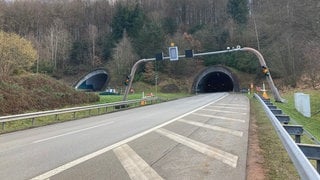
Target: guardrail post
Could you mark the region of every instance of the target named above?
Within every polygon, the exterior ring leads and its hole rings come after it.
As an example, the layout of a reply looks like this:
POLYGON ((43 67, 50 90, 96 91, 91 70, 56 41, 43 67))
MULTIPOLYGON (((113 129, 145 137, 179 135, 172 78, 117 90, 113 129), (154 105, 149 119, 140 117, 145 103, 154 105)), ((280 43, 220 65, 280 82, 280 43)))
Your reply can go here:
POLYGON ((56 114, 55 117, 55 121, 58 121, 59 119, 58 114, 56 114))
POLYGON ((282 123, 287 124, 288 124, 290 120, 290 117, 287 115, 279 114, 281 115, 278 114, 274 116, 282 123))
POLYGON ((289 133, 287 134, 294 135, 295 135, 295 142, 297 143, 301 143, 301 136, 303 133, 303 126, 299 125, 283 125, 284 129, 289 133))
POLYGON ((2 130, 5 130, 5 122, 2 122, 2 130))
POLYGON ((277 109, 277 107, 273 105, 267 105, 270 110, 273 109, 277 109))
POLYGON ((282 114, 282 110, 280 109, 270 109, 273 114, 276 115, 282 114))
POLYGON ((269 101, 265 101, 265 104, 268 106, 272 106, 273 104, 269 101))
POLYGON ((319 174, 320 172, 320 146, 318 145, 302 144, 298 144, 299 147, 304 154, 308 159, 316 160, 316 169, 319 174))
POLYGON ((73 119, 76 119, 76 112, 73 112, 73 119))
POLYGON ((32 118, 32 126, 34 126, 34 124, 35 118, 32 118))

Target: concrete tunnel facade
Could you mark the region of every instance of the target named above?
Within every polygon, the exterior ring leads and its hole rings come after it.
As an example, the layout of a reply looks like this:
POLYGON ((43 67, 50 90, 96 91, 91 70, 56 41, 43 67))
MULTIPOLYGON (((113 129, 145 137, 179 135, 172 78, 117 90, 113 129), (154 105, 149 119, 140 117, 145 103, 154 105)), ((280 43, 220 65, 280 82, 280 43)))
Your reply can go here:
POLYGON ((227 68, 223 66, 212 66, 205 69, 199 73, 195 80, 193 84, 192 91, 194 93, 205 93, 224 92, 238 92, 240 91, 238 78, 227 68))
MULTIPOLYGON (((226 92, 239 92, 240 88, 239 87, 239 83, 238 79, 234 73, 233 73, 227 68, 223 66, 211 66, 201 71, 196 77, 192 86, 192 93, 203 93, 226 92)), ((102 69, 98 69, 89 73, 78 81, 75 86, 75 89, 79 90, 90 91, 104 91, 108 84, 110 78, 106 70, 102 69)))
POLYGON ((88 74, 80 79, 76 84, 75 87, 75 89, 79 90, 90 91, 104 91, 109 81, 109 76, 106 70, 100 69, 93 71, 88 74))

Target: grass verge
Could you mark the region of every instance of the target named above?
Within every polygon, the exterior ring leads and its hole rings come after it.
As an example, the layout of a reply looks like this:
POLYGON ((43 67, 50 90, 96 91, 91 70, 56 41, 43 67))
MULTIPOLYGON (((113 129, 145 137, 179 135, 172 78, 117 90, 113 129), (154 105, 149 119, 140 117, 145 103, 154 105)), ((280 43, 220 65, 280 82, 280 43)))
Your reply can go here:
MULTIPOLYGON (((165 100, 165 101, 177 99, 190 96, 190 94, 186 93, 158 93, 156 96, 160 98, 161 100, 165 100)), ((105 103, 118 102, 123 100, 123 95, 100 95, 100 99, 99 103, 105 103)), ((128 96, 128 100, 141 99, 142 97, 142 93, 136 93, 134 94, 129 94, 128 96)))
POLYGON ((310 95, 311 116, 310 118, 306 117, 305 117, 301 114, 295 109, 294 98, 294 92, 292 91, 285 94, 283 94, 283 96, 286 100, 288 102, 284 103, 275 103, 275 105, 281 109, 286 114, 290 116, 290 118, 295 120, 298 124, 303 125, 303 128, 309 132, 316 138, 320 141, 320 112, 319 114, 320 106, 320 92, 318 91, 309 90, 304 92, 305 93, 310 95))
POLYGON ((251 107, 251 111, 250 116, 252 121, 256 123, 257 132, 259 147, 261 151, 263 158, 264 159, 259 162, 263 164, 262 165, 265 172, 265 178, 260 178, 263 179, 300 179, 298 174, 294 166, 282 144, 272 125, 270 121, 267 117, 261 105, 255 98, 250 98, 251 107))

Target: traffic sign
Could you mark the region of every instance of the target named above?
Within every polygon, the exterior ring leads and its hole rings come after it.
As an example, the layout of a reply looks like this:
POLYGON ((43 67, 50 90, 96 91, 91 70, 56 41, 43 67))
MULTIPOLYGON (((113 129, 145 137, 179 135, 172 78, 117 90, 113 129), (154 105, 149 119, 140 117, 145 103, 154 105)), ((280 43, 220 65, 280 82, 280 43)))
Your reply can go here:
POLYGON ((179 60, 179 58, 178 47, 176 46, 172 47, 169 47, 169 51, 170 61, 175 61, 179 60))

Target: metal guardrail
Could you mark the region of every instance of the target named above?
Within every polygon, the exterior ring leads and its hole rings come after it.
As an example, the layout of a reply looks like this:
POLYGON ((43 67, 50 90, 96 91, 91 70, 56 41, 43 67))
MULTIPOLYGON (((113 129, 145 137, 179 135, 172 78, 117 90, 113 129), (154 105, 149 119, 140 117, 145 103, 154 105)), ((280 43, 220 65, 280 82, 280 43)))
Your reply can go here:
POLYGON ((117 107, 120 109, 128 108, 129 106, 130 105, 139 103, 139 106, 142 101, 147 101, 145 102, 153 104, 152 103, 158 100, 158 98, 156 97, 153 97, 149 98, 142 99, 123 101, 119 102, 102 104, 93 105, 78 107, 69 108, 54 110, 36 112, 23 114, 4 116, 0 116, 0 123, 2 123, 2 130, 6 129, 5 128, 5 123, 15 121, 32 119, 32 127, 34 123, 34 119, 37 118, 46 116, 57 115, 68 113, 74 113, 73 116, 75 120, 76 115, 75 113, 77 112, 90 110, 97 109, 106 108, 108 108, 113 107, 114 109, 117 107))
POLYGON ((279 121, 269 108, 260 97, 256 94, 255 93, 256 100, 257 98, 262 105, 266 113, 274 127, 283 145, 287 151, 289 156, 291 159, 299 174, 301 178, 301 179, 312 180, 319 180, 320 176, 316 170, 298 146, 287 132, 279 121))

